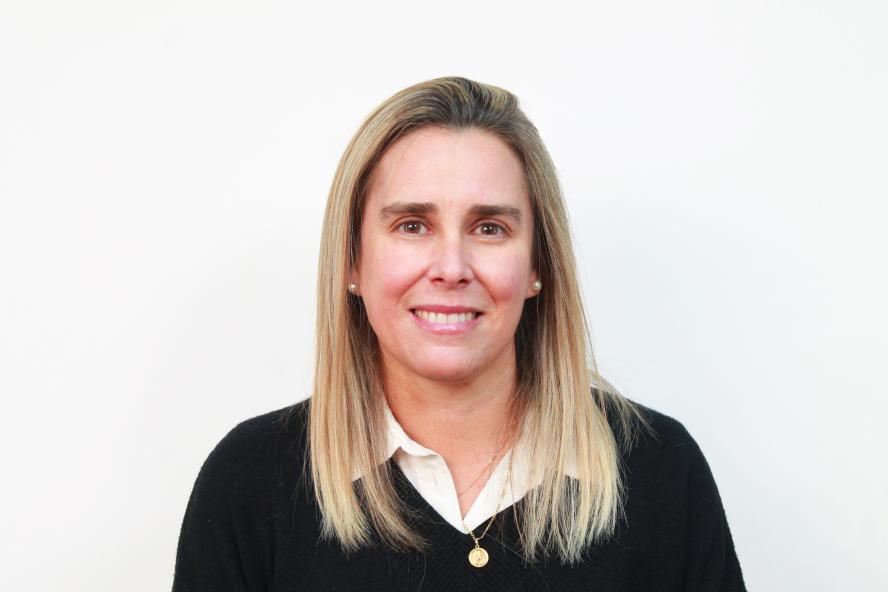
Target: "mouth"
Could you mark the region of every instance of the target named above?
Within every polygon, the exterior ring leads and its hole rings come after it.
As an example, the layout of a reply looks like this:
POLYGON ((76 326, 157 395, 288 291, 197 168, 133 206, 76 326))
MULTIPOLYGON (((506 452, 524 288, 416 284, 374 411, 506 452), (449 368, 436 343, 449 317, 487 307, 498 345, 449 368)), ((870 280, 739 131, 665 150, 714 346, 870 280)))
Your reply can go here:
POLYGON ((457 312, 451 312, 447 313, 424 310, 425 309, 410 309, 411 314, 421 327, 433 333, 440 334, 458 334, 469 330, 475 326, 483 315, 481 312, 468 310, 457 312))
POLYGON ((475 311, 469 311, 454 313, 446 313, 431 311, 420 309, 411 309, 411 313, 420 318, 430 323, 443 325, 450 324, 464 323, 482 315, 482 313, 475 311))

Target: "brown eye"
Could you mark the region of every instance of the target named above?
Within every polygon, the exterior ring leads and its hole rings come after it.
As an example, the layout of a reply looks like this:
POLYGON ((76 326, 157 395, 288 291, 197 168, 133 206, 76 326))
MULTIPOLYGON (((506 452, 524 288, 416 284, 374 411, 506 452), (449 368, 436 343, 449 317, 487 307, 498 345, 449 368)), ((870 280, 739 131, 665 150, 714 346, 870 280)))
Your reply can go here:
POLYGON ((484 223, 479 226, 481 233, 486 236, 498 236, 502 235, 504 231, 503 227, 497 224, 491 223, 484 223))
POLYGON ((414 220, 410 221, 407 221, 400 224, 399 227, 403 229, 407 234, 423 234, 420 232, 420 228, 424 226, 421 222, 414 220))

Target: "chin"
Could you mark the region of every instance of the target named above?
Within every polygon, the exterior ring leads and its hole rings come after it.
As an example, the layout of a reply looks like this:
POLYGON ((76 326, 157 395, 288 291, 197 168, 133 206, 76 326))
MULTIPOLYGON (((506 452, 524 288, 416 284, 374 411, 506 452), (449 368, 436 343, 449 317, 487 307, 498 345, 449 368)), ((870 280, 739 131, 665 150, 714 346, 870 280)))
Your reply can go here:
POLYGON ((484 366, 477 363, 465 359, 455 360, 447 360, 445 356, 437 359, 418 361, 407 366, 416 374, 428 380, 432 380, 442 382, 461 382, 469 380, 480 373, 484 366))

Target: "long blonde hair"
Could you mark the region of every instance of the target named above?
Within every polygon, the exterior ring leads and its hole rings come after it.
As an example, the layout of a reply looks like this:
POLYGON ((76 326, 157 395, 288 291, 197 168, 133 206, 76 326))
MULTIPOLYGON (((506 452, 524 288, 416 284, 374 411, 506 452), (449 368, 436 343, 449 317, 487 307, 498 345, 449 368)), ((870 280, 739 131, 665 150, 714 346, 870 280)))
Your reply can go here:
POLYGON ((519 533, 526 562, 555 551, 564 563, 578 563, 585 547, 612 534, 623 510, 624 488, 619 461, 620 446, 630 447, 641 418, 636 409, 598 374, 577 278, 567 213, 553 163, 535 127, 520 109, 516 96, 503 89, 456 76, 425 81, 400 91, 377 107, 365 120, 343 153, 333 180, 324 216, 318 273, 315 370, 308 429, 310 475, 322 518, 322 536, 338 540, 346 552, 372 544, 375 537, 394 549, 423 549, 427 543, 407 526, 403 505, 396 494, 393 474, 386 463, 377 464, 386 446, 386 436, 379 348, 362 303, 346 290, 349 274, 358 264, 361 224, 368 180, 381 155, 397 138, 426 125, 454 129, 476 128, 496 135, 513 148, 524 164, 534 223, 532 254, 544 288, 537 297, 527 300, 515 335, 517 376, 516 409, 520 410, 521 432, 530 451, 530 466, 539 484, 520 501, 519 533), (576 479, 567 476, 564 471, 571 456, 576 464, 576 479), (620 428, 615 438, 608 416, 620 428))

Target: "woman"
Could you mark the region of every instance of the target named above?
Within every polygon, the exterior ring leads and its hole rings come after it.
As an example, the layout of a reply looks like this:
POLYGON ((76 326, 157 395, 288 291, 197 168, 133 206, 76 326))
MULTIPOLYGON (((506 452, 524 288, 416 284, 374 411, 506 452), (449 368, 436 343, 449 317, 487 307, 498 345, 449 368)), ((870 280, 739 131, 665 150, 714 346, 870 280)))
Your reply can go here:
POLYGON ((405 89, 384 102, 363 123, 339 163, 325 213, 319 268, 315 380, 311 400, 240 423, 217 445, 200 471, 182 524, 173 589, 177 590, 745 590, 719 494, 701 451, 679 422, 621 397, 596 371, 578 286, 566 212, 553 165, 536 130, 508 91, 462 78, 440 78, 405 89))

